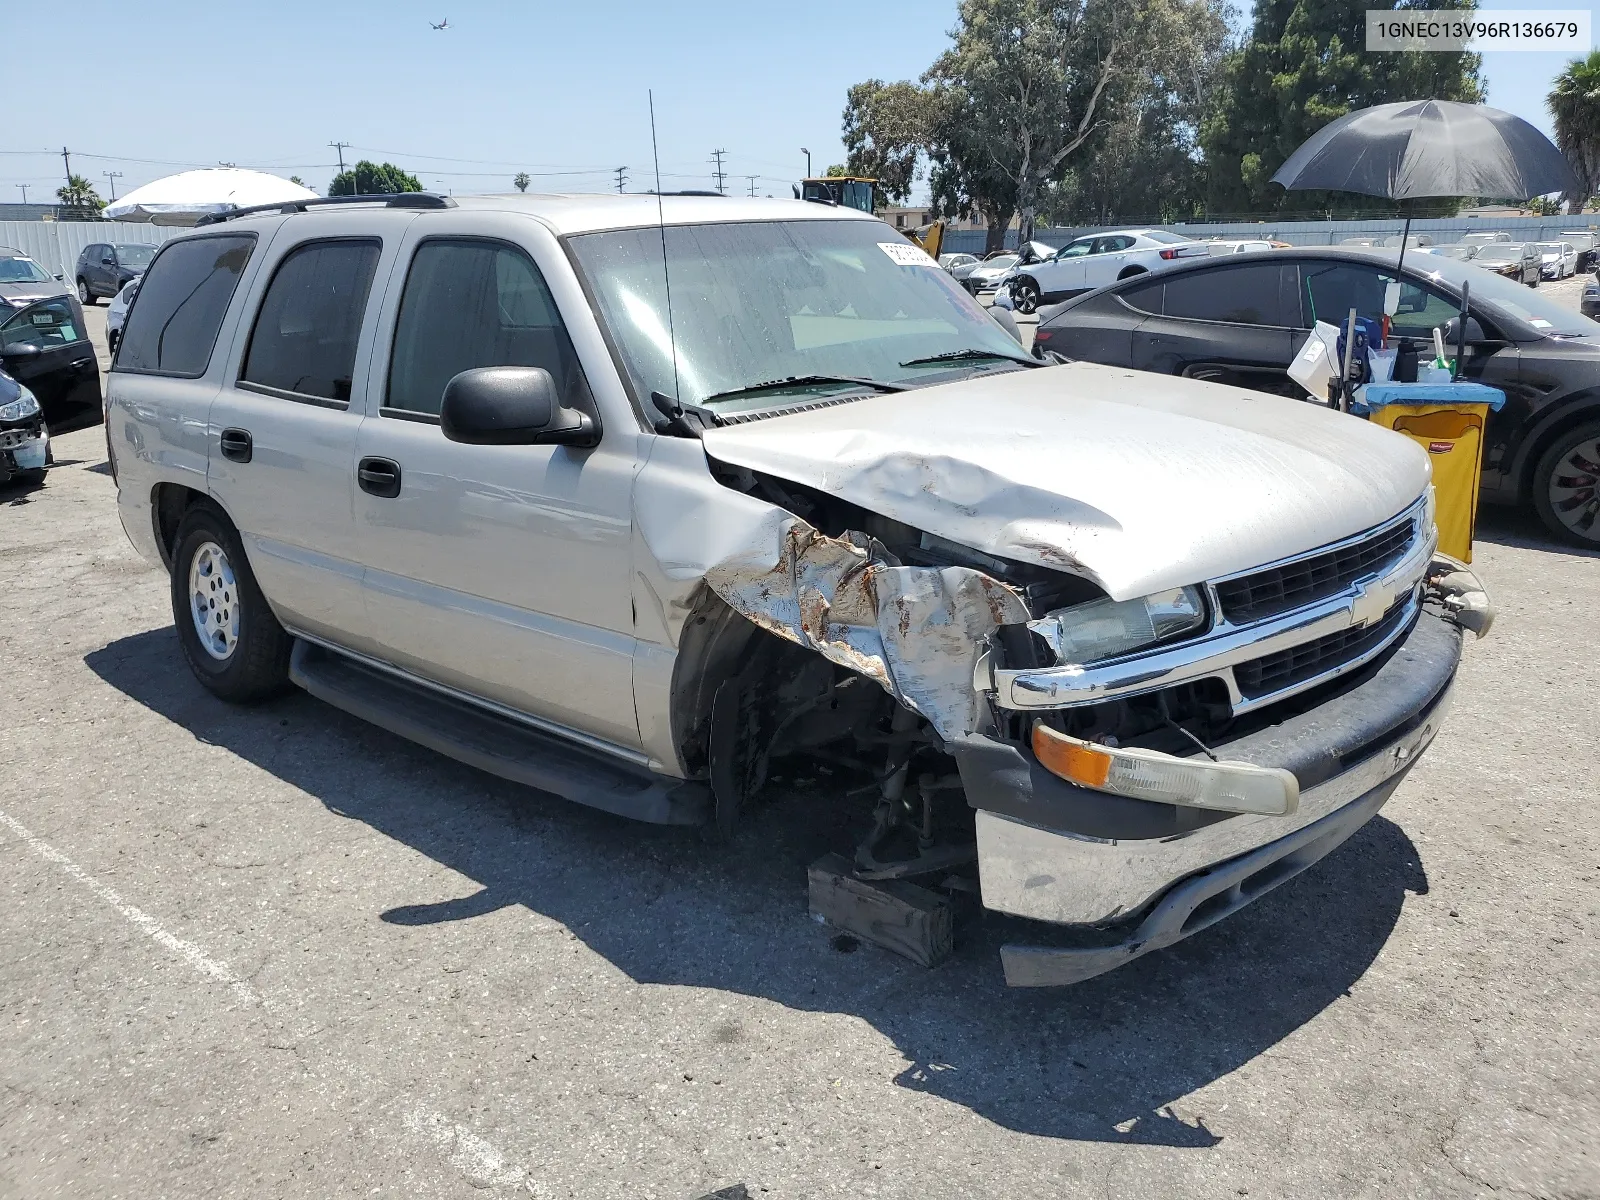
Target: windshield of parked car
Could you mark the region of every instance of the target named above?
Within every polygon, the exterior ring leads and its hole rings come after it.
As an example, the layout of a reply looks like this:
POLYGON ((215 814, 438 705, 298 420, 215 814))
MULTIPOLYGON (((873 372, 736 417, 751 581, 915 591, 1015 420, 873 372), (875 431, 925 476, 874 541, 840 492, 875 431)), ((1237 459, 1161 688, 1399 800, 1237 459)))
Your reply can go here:
MULTIPOLYGON (((1478 269, 1472 264, 1484 261, 1492 245, 1468 263, 1438 257, 1429 263, 1426 278, 1442 283, 1459 294, 1463 282, 1470 282, 1472 305, 1483 303, 1490 311, 1491 318, 1498 312, 1514 318, 1544 336, 1576 336, 1600 338, 1600 325, 1540 291, 1528 288, 1516 280, 1478 269)), ((1514 257, 1520 257, 1520 245, 1507 244, 1514 257)), ((1413 260, 1408 259, 1407 268, 1413 267, 1413 260)))
POLYGON ((1149 240, 1164 244, 1179 244, 1187 242, 1192 239, 1161 230, 1146 231, 1144 236, 1149 240))
POLYGON ((982 269, 992 268, 1002 270, 1008 269, 1016 265, 1018 261, 1018 255, 1004 255, 985 261, 982 269))
POLYGON ((1485 246, 1475 258, 1479 261, 1513 261, 1523 257, 1523 248, 1520 244, 1502 243, 1494 243, 1485 246))
MULTIPOLYGON (((569 241, 637 388, 690 402, 792 378, 797 392, 817 386, 797 381, 822 374, 897 384, 915 384, 954 370, 1009 369, 1025 352, 956 282, 922 251, 900 239, 888 239, 880 223, 851 220, 793 220, 638 228, 574 236, 569 241), (971 358, 912 366, 909 362, 961 351, 978 352, 971 358), (663 236, 669 270, 663 272, 663 236)), ((782 387, 711 402, 716 411, 769 406, 781 401, 782 387)))
POLYGON ((21 256, 0 256, 0 284, 29 283, 49 283, 53 278, 32 260, 21 256))
POLYGON ((1554 254, 1559 255, 1564 252, 1564 247, 1562 243, 1548 242, 1537 243, 1539 250, 1547 254, 1554 254))
POLYGON ((142 244, 120 244, 115 247, 117 259, 120 265, 137 268, 147 268, 153 257, 155 247, 142 244))

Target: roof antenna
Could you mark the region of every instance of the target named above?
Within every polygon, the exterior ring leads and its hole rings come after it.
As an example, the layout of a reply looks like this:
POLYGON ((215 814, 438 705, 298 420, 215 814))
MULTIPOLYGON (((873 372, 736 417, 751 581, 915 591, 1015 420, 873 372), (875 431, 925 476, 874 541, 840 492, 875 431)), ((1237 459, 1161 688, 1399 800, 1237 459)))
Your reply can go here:
POLYGON ((679 397, 680 387, 670 287, 670 277, 665 232, 664 213, 659 166, 659 157, 653 101, 653 90, 648 91, 656 195, 658 206, 658 226, 660 233, 670 350, 672 359, 674 395, 669 398, 656 391, 651 392, 652 403, 665 418, 655 424, 658 433, 698 437, 700 432, 684 420, 684 411, 679 397))

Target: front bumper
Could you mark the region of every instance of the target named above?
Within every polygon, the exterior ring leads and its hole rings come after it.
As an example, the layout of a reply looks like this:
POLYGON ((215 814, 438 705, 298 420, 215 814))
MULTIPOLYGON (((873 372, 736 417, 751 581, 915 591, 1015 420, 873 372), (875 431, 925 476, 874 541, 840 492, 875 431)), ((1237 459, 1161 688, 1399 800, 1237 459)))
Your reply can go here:
POLYGON ((1088 978, 1205 928, 1312 864, 1343 841, 1375 813, 1436 734, 1445 714, 1461 645, 1460 627, 1429 606, 1382 664, 1341 693, 1295 716, 1216 748, 1225 758, 1292 770, 1301 786, 1297 811, 1279 816, 1205 813, 1107 795, 1069 784, 1046 771, 1024 749, 977 737, 954 748, 969 799, 975 808, 983 903, 998 911, 1072 927, 1089 945, 1003 948, 1007 980, 1015 985, 1061 984, 1088 978))
POLYGON ((49 436, 41 416, 35 416, 19 422, 0 423, 0 483, 4 483, 17 473, 45 468, 48 460, 49 436))

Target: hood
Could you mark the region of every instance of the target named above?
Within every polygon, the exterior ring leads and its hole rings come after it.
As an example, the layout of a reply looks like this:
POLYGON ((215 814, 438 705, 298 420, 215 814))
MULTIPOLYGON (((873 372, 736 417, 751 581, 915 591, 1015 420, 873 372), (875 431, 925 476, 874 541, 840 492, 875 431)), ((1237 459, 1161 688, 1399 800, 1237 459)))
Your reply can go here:
POLYGON ((61 283, 53 280, 48 282, 0 283, 0 298, 14 307, 21 307, 45 299, 68 295, 70 291, 61 283))
POLYGON ((1407 438, 1354 417, 1302 402, 1218 385, 1092 364, 1076 363, 982 377, 705 431, 704 449, 712 458, 829 492, 870 511, 989 554, 1089 577, 1119 601, 1248 569, 1358 533, 1399 513, 1428 487, 1431 468, 1426 454, 1407 438))

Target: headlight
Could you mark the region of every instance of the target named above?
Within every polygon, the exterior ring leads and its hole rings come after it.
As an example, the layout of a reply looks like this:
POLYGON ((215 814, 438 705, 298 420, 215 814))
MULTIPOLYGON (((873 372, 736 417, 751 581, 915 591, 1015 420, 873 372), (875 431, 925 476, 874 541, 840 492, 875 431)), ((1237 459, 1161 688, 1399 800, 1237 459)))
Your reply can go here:
POLYGON ((34 394, 27 387, 22 387, 18 398, 0 406, 0 420, 16 421, 39 413, 40 407, 34 394))
POLYGON ((1098 600, 1055 612, 1028 626, 1051 645, 1059 662, 1065 664, 1086 664, 1121 655, 1203 627, 1206 619, 1204 601, 1198 589, 1188 586, 1128 601, 1098 600))

